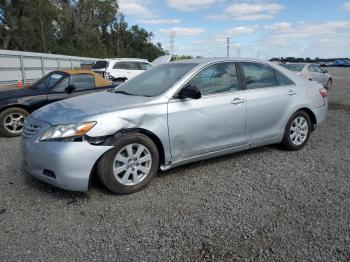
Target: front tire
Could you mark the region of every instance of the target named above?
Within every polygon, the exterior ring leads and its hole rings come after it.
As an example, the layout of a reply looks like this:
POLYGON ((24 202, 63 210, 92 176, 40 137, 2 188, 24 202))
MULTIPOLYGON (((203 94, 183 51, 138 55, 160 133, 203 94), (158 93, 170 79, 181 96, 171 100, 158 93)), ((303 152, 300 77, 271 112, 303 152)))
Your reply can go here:
POLYGON ((309 139, 312 130, 311 121, 309 115, 304 111, 300 110, 300 111, 295 112, 289 120, 285 129, 282 145, 288 150, 295 151, 299 150, 305 146, 309 139))
POLYGON ((12 107, 4 110, 0 113, 0 135, 6 137, 13 137, 20 136, 22 132, 23 131, 25 118, 29 115, 29 112, 22 108, 16 107, 12 107))
POLYGON ((156 174, 159 167, 159 154, 156 146, 150 138, 140 133, 132 133, 130 134, 126 134, 115 139, 113 143, 114 148, 108 151, 99 161, 97 165, 97 172, 101 181, 108 189, 117 194, 129 194, 140 190, 145 187, 156 174))

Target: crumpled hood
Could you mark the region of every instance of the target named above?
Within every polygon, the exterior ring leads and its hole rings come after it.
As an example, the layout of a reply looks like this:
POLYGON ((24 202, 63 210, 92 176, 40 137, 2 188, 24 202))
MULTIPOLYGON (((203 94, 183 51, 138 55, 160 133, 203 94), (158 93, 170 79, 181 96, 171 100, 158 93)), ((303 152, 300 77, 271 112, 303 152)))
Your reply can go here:
POLYGON ((134 96, 115 93, 104 91, 106 92, 99 92, 75 97, 50 104, 32 113, 33 118, 50 123, 52 125, 76 123, 84 120, 90 116, 122 110, 123 110, 139 106, 150 100, 150 97, 134 96))

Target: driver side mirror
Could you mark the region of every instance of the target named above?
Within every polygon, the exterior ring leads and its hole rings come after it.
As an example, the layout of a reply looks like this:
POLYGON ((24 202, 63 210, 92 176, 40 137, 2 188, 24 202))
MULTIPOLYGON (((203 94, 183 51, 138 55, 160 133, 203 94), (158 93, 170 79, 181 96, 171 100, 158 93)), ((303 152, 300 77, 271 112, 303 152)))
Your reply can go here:
POLYGON ((72 84, 70 84, 70 86, 69 84, 67 88, 65 88, 65 91, 68 93, 72 93, 76 88, 76 86, 72 84))
POLYGON ((328 73, 328 70, 323 70, 324 75, 325 74, 328 73))
POLYGON ((182 88, 182 89, 178 94, 178 98, 183 99, 189 98, 192 99, 197 99, 201 98, 201 93, 197 87, 193 85, 189 84, 182 88))

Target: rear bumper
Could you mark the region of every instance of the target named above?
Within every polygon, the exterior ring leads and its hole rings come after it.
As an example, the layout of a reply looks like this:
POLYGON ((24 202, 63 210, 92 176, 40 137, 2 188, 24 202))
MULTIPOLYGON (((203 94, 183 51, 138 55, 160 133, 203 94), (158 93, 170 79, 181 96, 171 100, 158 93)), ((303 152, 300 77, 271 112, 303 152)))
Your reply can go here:
POLYGON ((325 121, 327 114, 328 110, 328 106, 326 102, 326 105, 312 110, 315 115, 316 119, 317 126, 318 125, 319 125, 323 122, 325 121))
POLYGON ((21 145, 24 162, 24 169, 28 174, 54 186, 67 190, 84 192, 88 190, 90 175, 94 165, 99 158, 112 147, 106 146, 93 146, 86 142, 40 142, 26 139, 22 139, 21 145))

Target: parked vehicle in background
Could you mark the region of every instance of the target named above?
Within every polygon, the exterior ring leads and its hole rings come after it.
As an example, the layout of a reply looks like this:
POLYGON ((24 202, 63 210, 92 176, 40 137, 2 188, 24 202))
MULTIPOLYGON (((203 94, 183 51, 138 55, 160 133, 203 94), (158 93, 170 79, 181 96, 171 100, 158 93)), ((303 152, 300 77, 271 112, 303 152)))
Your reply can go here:
MULTIPOLYGON (((19 136, 23 130, 25 118, 33 111, 43 106, 56 101, 80 95, 109 89, 113 88, 112 83, 101 77, 100 75, 88 70, 67 70, 65 71, 54 71, 48 74, 27 88, 3 91, 0 92, 0 135, 10 137, 19 136)), ((61 112, 57 110, 56 114, 60 114, 61 112)))
POLYGON ((282 143, 287 150, 298 150, 304 147, 314 129, 325 120, 327 111, 327 92, 319 83, 305 80, 288 70, 272 63, 245 59, 216 59, 185 60, 161 65, 151 69, 121 85, 112 92, 102 92, 74 98, 52 104, 36 111, 28 117, 22 139, 23 158, 26 172, 48 183, 65 189, 77 191, 87 191, 93 168, 96 167, 97 173, 104 185, 115 193, 124 194, 135 192, 145 187, 160 169, 165 170, 191 162, 270 144, 282 143))
POLYGON ((105 77, 105 73, 107 66, 108 68, 109 60, 105 59, 107 60, 99 60, 93 63, 92 67, 92 71, 93 71, 102 75, 103 79, 105 77))
POLYGON ((346 60, 336 60, 332 65, 332 66, 337 67, 350 67, 350 61, 346 60))
POLYGON ((323 69, 319 66, 315 64, 301 63, 288 63, 280 65, 290 70, 295 72, 299 75, 311 81, 316 81, 322 84, 327 90, 331 87, 333 79, 331 74, 329 74, 327 70, 323 69))
POLYGON ((164 55, 156 59, 151 63, 145 59, 131 58, 122 58, 108 59, 100 60, 95 62, 92 68, 93 71, 100 74, 105 78, 112 81, 117 82, 124 82, 133 78, 139 74, 153 67, 161 64, 170 62, 172 55, 164 55))
POLYGON ((117 58, 119 59, 98 60, 93 66, 93 71, 101 74, 105 79, 110 80, 116 82, 124 82, 128 80, 133 78, 144 71, 153 67, 153 65, 146 60, 142 59, 126 58, 117 58))

